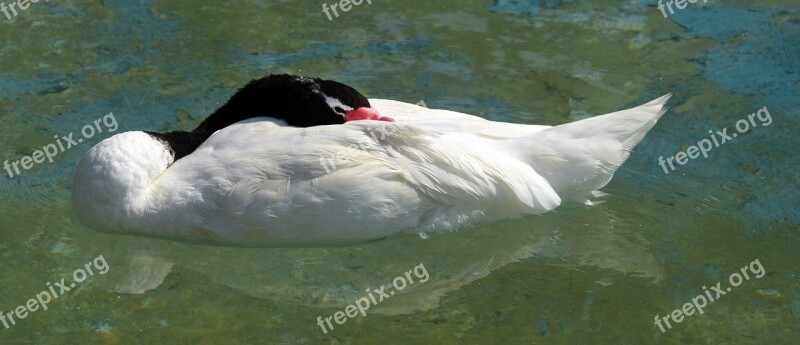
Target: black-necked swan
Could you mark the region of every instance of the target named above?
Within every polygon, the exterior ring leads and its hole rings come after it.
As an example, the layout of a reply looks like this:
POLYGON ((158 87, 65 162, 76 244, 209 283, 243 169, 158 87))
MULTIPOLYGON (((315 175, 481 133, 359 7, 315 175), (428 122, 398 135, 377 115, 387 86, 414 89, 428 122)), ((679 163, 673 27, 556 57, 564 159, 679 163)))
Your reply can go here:
POLYGON ((285 75, 271 75, 249 83, 191 132, 158 133, 135 131, 117 134, 93 146, 79 162, 72 186, 72 204, 81 224, 105 232, 145 235, 178 240, 249 246, 317 244, 371 240, 399 233, 424 233, 458 229, 466 225, 547 212, 567 201, 585 202, 610 181, 615 171, 664 112, 668 94, 638 107, 552 127, 494 122, 479 117, 446 110, 435 110, 393 100, 368 99, 349 86, 333 81, 285 75))

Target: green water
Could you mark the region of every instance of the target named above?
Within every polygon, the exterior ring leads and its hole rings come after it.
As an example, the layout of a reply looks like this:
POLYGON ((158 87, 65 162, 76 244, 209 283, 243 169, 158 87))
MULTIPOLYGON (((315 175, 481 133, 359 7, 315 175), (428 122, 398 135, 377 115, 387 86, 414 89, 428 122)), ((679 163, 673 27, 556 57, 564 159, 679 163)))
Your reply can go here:
POLYGON ((6 328, 0 321, 0 344, 797 344, 800 334, 800 244, 797 136, 800 9, 794 0, 693 4, 665 19, 653 1, 468 1, 456 3, 417 1, 364 3, 330 21, 321 10, 323 1, 56 1, 32 3, 10 21, 0 12, 0 136, 2 160, 17 160, 113 111, 121 131, 190 129, 225 101, 239 85, 268 73, 291 73, 339 80, 374 98, 388 98, 466 112, 497 120, 522 123, 558 124, 629 107, 674 91, 671 108, 607 186, 598 206, 564 205, 555 212, 422 238, 408 235, 345 247, 248 249, 202 246, 94 232, 76 223, 69 202, 69 185, 76 164, 88 147, 112 134, 103 132, 14 177, 4 176, 0 209, 0 311, 8 313, 101 255, 108 262, 107 274, 96 273, 56 300, 6 328), (666 175, 658 165, 658 156, 670 157, 709 136, 706 131, 730 126, 767 105, 774 123, 757 128, 666 175), (317 316, 328 317, 421 263, 430 279, 410 286, 325 334, 317 324, 317 316), (763 277, 750 279, 663 333, 653 319, 671 313, 719 282, 729 287, 728 277, 757 259, 764 267, 763 277))

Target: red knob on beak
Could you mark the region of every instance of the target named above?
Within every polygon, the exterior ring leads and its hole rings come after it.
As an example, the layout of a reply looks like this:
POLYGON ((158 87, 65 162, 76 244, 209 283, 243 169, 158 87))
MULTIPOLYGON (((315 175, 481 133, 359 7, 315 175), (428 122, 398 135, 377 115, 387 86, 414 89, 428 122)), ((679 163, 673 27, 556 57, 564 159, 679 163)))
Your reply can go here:
POLYGON ((366 107, 362 107, 357 109, 346 112, 345 119, 346 122, 360 120, 374 120, 383 121, 394 122, 395 120, 389 117, 385 117, 380 114, 377 110, 370 108, 366 107))

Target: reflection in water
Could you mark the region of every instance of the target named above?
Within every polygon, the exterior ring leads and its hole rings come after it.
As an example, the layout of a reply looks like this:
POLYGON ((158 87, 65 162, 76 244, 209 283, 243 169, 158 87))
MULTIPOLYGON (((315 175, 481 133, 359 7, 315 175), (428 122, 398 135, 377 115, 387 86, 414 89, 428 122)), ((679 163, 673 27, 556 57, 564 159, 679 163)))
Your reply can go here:
POLYGON ((570 267, 593 266, 610 269, 656 281, 662 279, 662 273, 648 247, 648 242, 635 234, 625 232, 629 227, 614 227, 614 220, 602 206, 567 206, 563 211, 542 216, 534 216, 446 234, 433 234, 427 239, 411 236, 401 236, 356 246, 322 248, 230 248, 192 245, 129 237, 115 245, 118 249, 112 259, 115 273, 124 272, 104 281, 103 285, 117 292, 139 293, 159 286, 173 264, 202 273, 212 281, 240 290, 252 296, 270 299, 278 302, 315 307, 343 307, 363 296, 365 290, 390 283, 392 278, 403 274, 408 268, 423 263, 431 275, 430 281, 404 290, 398 296, 373 307, 369 312, 392 315, 436 308, 441 297, 447 293, 488 275, 493 271, 510 263, 529 258, 559 259, 559 265, 570 267))

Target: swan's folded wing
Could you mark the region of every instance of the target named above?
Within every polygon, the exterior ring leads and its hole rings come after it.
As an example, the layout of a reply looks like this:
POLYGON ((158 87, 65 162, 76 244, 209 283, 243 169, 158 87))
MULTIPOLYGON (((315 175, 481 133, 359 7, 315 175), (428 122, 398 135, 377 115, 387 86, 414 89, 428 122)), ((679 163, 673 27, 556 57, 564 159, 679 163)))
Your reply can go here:
POLYGON ((451 133, 441 134, 406 125, 396 124, 381 124, 386 128, 382 131, 383 137, 378 138, 378 145, 385 149, 389 161, 397 165, 409 184, 425 195, 444 205, 460 206, 471 205, 482 207, 502 207, 514 211, 528 213, 544 213, 560 205, 560 198, 550 186, 547 181, 529 166, 505 153, 489 140, 465 133, 451 133))
MULTIPOLYGON (((424 231, 450 229, 466 224, 548 211, 560 205, 560 199, 546 181, 530 167, 495 148, 490 141, 469 135, 449 133, 442 134, 407 125, 372 121, 357 121, 341 126, 323 126, 312 128, 273 128, 261 134, 265 137, 263 144, 238 147, 235 153, 209 150, 223 164, 243 177, 235 183, 219 205, 227 224, 237 224, 240 228, 229 233, 256 238, 260 228, 268 227, 269 237, 262 239, 271 243, 310 242, 349 239, 355 240, 381 237, 405 229, 424 231), (311 233, 317 238, 304 238, 311 233)), ((242 132, 225 134, 236 137, 256 134, 242 132)))

